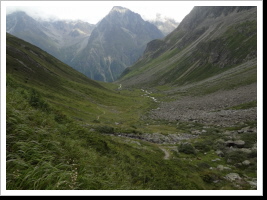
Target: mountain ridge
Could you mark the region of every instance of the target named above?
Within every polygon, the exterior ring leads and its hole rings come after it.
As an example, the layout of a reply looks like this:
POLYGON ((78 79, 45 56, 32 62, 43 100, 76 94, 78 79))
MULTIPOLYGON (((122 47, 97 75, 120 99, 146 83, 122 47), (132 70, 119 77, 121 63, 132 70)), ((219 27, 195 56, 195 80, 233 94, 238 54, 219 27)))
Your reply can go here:
POLYGON ((153 39, 163 37, 163 34, 152 24, 143 20, 139 14, 133 12, 128 9, 120 7, 114 7, 107 16, 102 19, 92 33, 89 39, 87 46, 73 62, 71 65, 76 66, 78 70, 82 72, 92 79, 104 81, 114 81, 119 76, 122 71, 136 61, 142 53, 145 48, 146 43, 153 39))
POLYGON ((126 8, 114 6, 108 14, 108 15, 95 25, 80 21, 63 20, 47 21, 37 20, 29 16, 25 12, 20 11, 7 15, 7 32, 25 40, 43 49, 69 65, 85 74, 90 78, 103 81, 115 81, 122 71, 136 61, 141 55, 145 48, 147 42, 156 38, 162 38, 163 34, 152 24, 143 20, 140 15, 126 8), (97 27, 97 31, 92 31, 97 27))
POLYGON ((85 48, 88 39, 95 25, 90 24, 79 20, 70 21, 72 20, 58 20, 52 21, 36 20, 28 15, 22 11, 18 11, 11 14, 7 15, 7 32, 33 44, 48 52, 62 61, 69 64, 71 60, 75 57, 78 52, 85 48))
POLYGON ((154 40, 149 43, 142 57, 137 63, 126 70, 121 77, 121 83, 125 81, 125 85, 136 84, 168 84, 186 84, 186 82, 201 80, 247 61, 256 57, 256 9, 252 7, 241 8, 235 7, 220 8, 215 7, 215 11, 208 7, 195 7, 184 19, 176 29, 162 40, 154 40), (202 76, 198 77, 201 72, 202 76), (198 22, 194 21, 198 18, 198 22), (242 44, 242 48, 238 47, 242 44))

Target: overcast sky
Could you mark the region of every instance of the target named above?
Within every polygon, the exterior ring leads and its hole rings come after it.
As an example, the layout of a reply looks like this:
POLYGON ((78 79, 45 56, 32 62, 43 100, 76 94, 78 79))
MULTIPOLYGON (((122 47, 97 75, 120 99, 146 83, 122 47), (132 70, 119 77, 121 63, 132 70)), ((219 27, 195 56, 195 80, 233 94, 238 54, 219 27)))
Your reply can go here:
POLYGON ((35 18, 41 18, 46 20, 51 19, 72 19, 74 20, 79 19, 94 24, 98 22, 107 15, 113 6, 121 6, 129 9, 141 15, 143 19, 148 20, 153 20, 158 16, 171 18, 179 22, 192 10, 193 4, 188 2, 176 1, 68 1, 64 2, 60 1, 59 2, 51 1, 44 2, 40 1, 30 1, 26 2, 16 2, 6 7, 7 15, 15 11, 20 10, 26 11, 29 15, 35 18))

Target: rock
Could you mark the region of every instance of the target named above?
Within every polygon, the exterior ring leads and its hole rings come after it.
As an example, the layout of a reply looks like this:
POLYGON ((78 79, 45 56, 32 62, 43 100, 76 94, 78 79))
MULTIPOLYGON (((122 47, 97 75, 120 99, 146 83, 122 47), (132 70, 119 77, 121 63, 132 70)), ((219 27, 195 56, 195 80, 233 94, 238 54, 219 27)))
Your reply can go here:
POLYGON ((222 134, 227 135, 232 135, 232 131, 227 131, 229 130, 226 131, 222 134))
POLYGON ((248 160, 246 160, 241 163, 246 166, 247 166, 251 164, 252 163, 248 160))
POLYGON ((224 167, 224 170, 231 170, 231 168, 229 167, 224 167))
POLYGON ((252 180, 247 181, 251 186, 252 189, 256 189, 257 187, 257 178, 253 178, 252 180))
POLYGON ((250 133, 251 132, 257 133, 257 127, 253 127, 255 128, 250 129, 250 133))
POLYGON ((234 141, 234 145, 238 148, 243 148, 245 144, 246 143, 242 140, 236 140, 238 141, 234 141))
POLYGON ((238 131, 239 134, 244 133, 246 133, 251 132, 249 133, 253 132, 257 132, 257 131, 256 127, 252 128, 250 126, 246 126, 248 127, 245 127, 239 130, 238 131))
POLYGON ((240 134, 244 132, 244 131, 242 129, 237 131, 239 135, 240 134))
POLYGON ((191 133, 194 134, 198 135, 202 133, 201 132, 200 130, 192 130, 191 133))
POLYGON ((239 174, 235 173, 230 173, 226 175, 225 178, 230 181, 232 181, 241 180, 241 176, 240 178, 239 174))
POLYGON ((241 148, 240 151, 241 151, 248 154, 252 152, 252 150, 247 148, 241 148))
POLYGON ((232 147, 243 148, 245 144, 246 143, 242 140, 237 140, 235 141, 229 140, 225 142, 225 145, 228 147, 232 147))
POLYGON ((218 156, 223 157, 224 155, 224 154, 221 150, 218 150, 215 152, 218 156))
POLYGON ((253 150, 257 150, 257 143, 256 143, 252 145, 254 146, 250 149, 253 150))
POLYGON ((248 126, 249 127, 245 127, 240 130, 243 130, 244 133, 250 132, 250 127, 248 126))
POLYGON ((218 170, 222 171, 224 168, 224 166, 222 165, 218 165, 217 168, 218 170))
POLYGON ((224 170, 231 170, 231 168, 223 166, 224 165, 219 165, 218 164, 217 169, 221 171, 224 170))

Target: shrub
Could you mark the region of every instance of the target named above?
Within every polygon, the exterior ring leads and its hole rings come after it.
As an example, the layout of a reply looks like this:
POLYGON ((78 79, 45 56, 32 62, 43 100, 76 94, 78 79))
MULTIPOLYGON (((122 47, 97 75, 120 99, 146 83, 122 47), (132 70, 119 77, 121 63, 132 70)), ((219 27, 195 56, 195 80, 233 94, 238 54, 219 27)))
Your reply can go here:
POLYGON ((178 151, 186 154, 195 154, 196 153, 195 149, 192 145, 191 143, 183 143, 178 146, 178 151))
POLYGON ((210 151, 213 144, 213 142, 209 140, 205 140, 203 141, 199 141, 194 144, 194 147, 200 151, 202 152, 206 152, 210 151))
POLYGON ((38 108, 42 110, 43 111, 49 111, 49 106, 41 97, 41 96, 36 90, 32 89, 30 92, 29 100, 29 104, 33 107, 38 109, 38 108))
POLYGON ((247 153, 244 152, 239 150, 235 150, 237 151, 228 152, 230 153, 226 154, 226 160, 231 163, 234 164, 239 163, 247 159, 247 155, 248 157, 247 153))
POLYGON ((207 183, 212 183, 220 179, 220 177, 216 172, 210 171, 205 171, 200 175, 203 181, 207 183))
POLYGON ((102 133, 106 133, 109 134, 107 133, 111 134, 114 133, 114 128, 110 126, 105 125, 103 126, 99 126, 95 129, 99 132, 102 133))
POLYGON ((54 113, 54 118, 56 122, 61 123, 61 124, 70 122, 70 121, 66 115, 60 111, 59 110, 55 110, 54 113))
POLYGON ((248 148, 254 147, 253 146, 257 141, 257 134, 255 133, 242 133, 241 136, 241 141, 242 139, 245 143, 245 146, 243 147, 248 148))

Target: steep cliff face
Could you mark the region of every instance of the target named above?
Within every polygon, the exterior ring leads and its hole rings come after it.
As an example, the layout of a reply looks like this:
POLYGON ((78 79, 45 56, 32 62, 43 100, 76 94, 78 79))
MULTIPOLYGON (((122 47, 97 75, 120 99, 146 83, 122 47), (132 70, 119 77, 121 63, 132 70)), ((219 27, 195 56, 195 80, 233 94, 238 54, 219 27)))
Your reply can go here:
POLYGON ((120 80, 127 85, 146 84, 151 85, 174 84, 186 84, 192 82, 199 81, 220 73, 226 70, 256 58, 257 54, 257 12, 256 7, 195 7, 184 19, 176 29, 163 40, 156 40, 149 42, 142 58, 134 65, 126 70, 120 80))
POLYGON ((114 81, 120 74, 123 70, 135 62, 142 54, 146 46, 147 42, 157 38, 162 38, 163 34, 152 24, 143 20, 140 15, 125 8, 116 6, 110 12, 107 16, 100 21, 90 36, 87 46, 71 64, 71 65, 76 67, 76 69, 82 72, 92 79, 104 81, 114 81))

